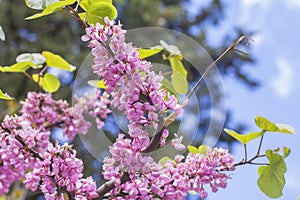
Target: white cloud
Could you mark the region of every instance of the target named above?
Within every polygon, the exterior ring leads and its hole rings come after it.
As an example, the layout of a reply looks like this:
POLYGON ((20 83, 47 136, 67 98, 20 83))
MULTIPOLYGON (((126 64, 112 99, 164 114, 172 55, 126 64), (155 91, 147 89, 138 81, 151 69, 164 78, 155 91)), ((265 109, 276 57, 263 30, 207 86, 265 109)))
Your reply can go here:
POLYGON ((263 0, 265 1, 257 0, 244 0, 240 1, 240 16, 238 20, 238 23, 243 25, 247 24, 248 28, 250 26, 256 29, 260 29, 263 25, 266 14, 267 16, 267 11, 272 8, 271 7, 272 1, 270 0, 263 0))
POLYGON ((277 60, 277 69, 279 73, 278 74, 271 82, 271 85, 274 91, 278 96, 283 98, 288 96, 290 94, 292 90, 293 80, 293 76, 292 67, 285 59, 281 58, 277 60))
POLYGON ((298 0, 287 0, 285 1, 284 1, 288 7, 295 8, 300 8, 300 1, 298 0))

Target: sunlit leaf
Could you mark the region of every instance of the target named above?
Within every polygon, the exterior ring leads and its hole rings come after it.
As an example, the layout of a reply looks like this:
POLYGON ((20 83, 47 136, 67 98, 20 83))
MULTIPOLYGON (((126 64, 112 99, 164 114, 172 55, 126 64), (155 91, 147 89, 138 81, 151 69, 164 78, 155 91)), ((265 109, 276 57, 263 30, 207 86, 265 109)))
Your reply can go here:
POLYGON ((282 196, 282 191, 285 184, 285 180, 284 175, 286 172, 286 165, 284 160, 282 156, 281 157, 278 153, 274 153, 270 150, 266 150, 266 157, 267 157, 269 161, 269 165, 267 166, 262 166, 258 168, 258 172, 259 176, 257 183, 262 192, 266 194, 269 197, 274 198, 278 198, 282 196))
POLYGON ((171 82, 166 78, 164 78, 161 83, 162 85, 161 87, 166 89, 170 94, 176 96, 178 99, 178 93, 175 92, 171 82))
POLYGON ((276 124, 263 117, 259 116, 258 115, 255 119, 255 124, 263 130, 271 132, 277 132, 290 134, 294 134, 296 133, 295 128, 291 126, 286 124, 282 124, 278 123, 276 124))
POLYGON ((204 155, 205 157, 207 154, 208 148, 211 148, 206 145, 200 145, 198 148, 199 153, 204 155))
POLYGON ((33 74, 32 77, 34 81, 35 82, 40 84, 41 86, 42 82, 43 77, 42 77, 38 74, 33 74))
POLYGON ((55 92, 59 89, 60 85, 60 82, 57 77, 51 74, 45 74, 42 80, 41 85, 44 90, 51 93, 55 92))
POLYGON ((263 130, 268 131, 274 132, 278 130, 277 126, 273 123, 267 119, 263 117, 259 116, 258 115, 255 119, 255 122, 257 126, 263 130))
POLYGON ((63 0, 65 1, 60 1, 53 3, 49 5, 40 13, 35 14, 29 17, 25 18, 27 20, 34 19, 48 15, 52 14, 60 10, 64 7, 68 5, 74 4, 73 3, 77 0, 63 0))
POLYGON ((18 55, 16 59, 16 62, 23 62, 27 61, 28 62, 33 62, 35 65, 39 66, 45 63, 46 60, 44 56, 39 53, 25 53, 18 55))
POLYGON ((290 155, 291 149, 287 147, 283 147, 283 153, 284 153, 283 157, 284 159, 290 155))
POLYGON ((52 53, 48 51, 43 51, 42 54, 46 59, 46 62, 48 66, 57 68, 65 70, 72 72, 75 70, 75 67, 71 65, 64 59, 60 56, 52 53))
POLYGON ((88 84, 91 86, 103 89, 106 89, 107 87, 106 85, 105 87, 104 79, 100 79, 102 80, 92 80, 88 81, 88 84))
POLYGON ((187 72, 186 69, 185 69, 183 64, 182 61, 181 61, 179 56, 171 56, 169 59, 171 67, 173 71, 176 71, 183 75, 185 77, 187 76, 187 72))
POLYGON ((0 27, 0 40, 4 41, 5 39, 5 34, 1 26, 0 27))
POLYGON ((87 11, 89 7, 93 6, 95 3, 102 2, 106 2, 112 4, 112 0, 81 0, 80 3, 81 8, 82 8, 86 11, 87 11))
POLYGON ((188 84, 186 79, 183 75, 176 71, 173 71, 172 75, 171 76, 171 80, 173 87, 175 91, 176 92, 180 94, 186 94, 188 90, 188 84))
POLYGON ((117 16, 117 10, 114 5, 108 2, 104 1, 97 1, 97 4, 96 2, 91 5, 85 5, 86 14, 81 16, 83 18, 90 24, 94 24, 99 23, 104 24, 104 17, 106 17, 106 16, 111 20, 115 19, 117 16))
POLYGON ((226 129, 224 129, 224 131, 234 138, 240 142, 244 144, 246 144, 252 140, 257 138, 264 134, 264 131, 258 132, 252 132, 248 134, 240 134, 232 130, 226 129))
POLYGON ((59 1, 60 0, 25 0, 26 5, 30 8, 34 9, 43 10, 48 6, 51 4, 52 4, 59 1))
POLYGON ((0 99, 9 100, 14 100, 14 98, 10 97, 7 93, 3 93, 3 92, 0 88, 0 99))
POLYGON ((33 66, 34 66, 36 65, 32 62, 29 62, 25 61, 27 62, 22 62, 16 63, 13 65, 4 67, 0 67, 0 72, 24 72, 28 69, 33 66))
POLYGON ((187 148, 189 152, 190 153, 194 154, 198 154, 199 152, 198 148, 195 147, 191 145, 188 145, 187 148))
POLYGON ((296 132, 295 128, 291 126, 286 124, 277 123, 275 124, 279 130, 277 132, 292 134, 295 134, 296 132))
POLYGON ((181 51, 179 50, 177 46, 173 45, 170 45, 165 42, 166 41, 160 40, 160 43, 163 47, 165 49, 172 55, 181 55, 181 51))
POLYGON ((138 51, 140 60, 141 59, 143 59, 154 55, 157 54, 163 50, 163 48, 152 48, 148 49, 139 49, 138 51))
POLYGON ((167 156, 165 156, 161 158, 158 162, 161 166, 165 166, 166 163, 170 160, 172 160, 167 156))

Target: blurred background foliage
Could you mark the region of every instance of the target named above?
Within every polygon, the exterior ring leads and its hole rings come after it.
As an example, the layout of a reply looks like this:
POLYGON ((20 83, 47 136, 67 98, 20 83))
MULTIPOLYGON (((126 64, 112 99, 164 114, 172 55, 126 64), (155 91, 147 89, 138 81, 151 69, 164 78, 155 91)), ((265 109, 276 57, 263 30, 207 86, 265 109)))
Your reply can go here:
MULTIPOLYGON (((131 29, 141 27, 163 27, 179 31, 190 36, 205 48, 213 59, 217 58, 232 42, 242 35, 251 36, 252 32, 243 27, 233 27, 231 32, 221 36, 216 40, 221 42, 211 42, 215 39, 209 37, 208 31, 212 28, 217 31, 219 24, 226 19, 226 7, 229 6, 228 1, 218 0, 207 1, 195 12, 190 9, 193 5, 193 0, 153 0, 149 1, 133 0, 114 0, 113 2, 118 10, 118 18, 124 25, 124 29, 131 29)), ((41 52, 44 50, 50 51, 61 55, 70 63, 78 67, 90 51, 86 46, 86 43, 80 42, 80 37, 84 34, 84 30, 78 22, 61 12, 42 18, 30 21, 25 21, 24 18, 34 14, 35 11, 27 8, 23 0, 0 0, 0 12, 2 16, 0 19, 0 24, 4 30, 6 35, 6 40, 0 44, 0 65, 4 66, 13 64, 17 55, 27 52, 41 52)), ((223 76, 232 75, 249 89, 253 89, 259 86, 259 83, 254 79, 246 74, 244 66, 254 63, 254 59, 241 54, 231 53, 232 56, 227 56, 217 65, 219 70, 223 76)), ((4 90, 17 99, 24 99, 28 91, 34 89, 34 87, 23 74, 14 74, 0 73, 0 88, 4 90)), ((195 141, 197 146, 201 141, 201 134, 207 129, 207 125, 210 119, 210 103, 208 91, 204 86, 197 92, 200 97, 201 107, 201 118, 198 130, 199 134, 195 141)), ((101 183, 100 161, 95 160, 81 146, 78 138, 75 142, 80 158, 84 159, 86 170, 86 175, 92 175, 101 183)), ((55 98, 71 99, 72 89, 72 81, 67 81, 58 92, 54 94, 55 98)), ((227 110, 226 127, 234 128, 239 132, 246 127, 242 124, 231 121, 231 112, 227 110)), ((18 105, 17 103, 7 102, 1 102, 0 107, 0 116, 1 118, 8 112, 18 105)), ((233 141, 229 136, 222 134, 219 141, 228 148, 233 141)), ((195 73, 189 67, 189 63, 184 63, 190 73, 188 79, 193 80, 199 78, 199 74, 195 73)), ((27 199, 34 199, 39 193, 34 194, 30 193, 27 199)))

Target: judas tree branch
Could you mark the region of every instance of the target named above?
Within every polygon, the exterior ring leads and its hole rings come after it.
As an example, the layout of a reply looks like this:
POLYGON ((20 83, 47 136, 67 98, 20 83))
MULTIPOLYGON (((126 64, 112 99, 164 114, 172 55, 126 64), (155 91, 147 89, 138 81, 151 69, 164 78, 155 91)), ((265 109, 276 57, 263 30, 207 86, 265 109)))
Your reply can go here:
MULTIPOLYGON (((97 190, 97 194, 99 195, 97 199, 96 197, 96 200, 101 200, 105 197, 103 196, 110 191, 115 188, 115 181, 113 180, 111 180, 105 183, 100 187, 97 190)), ((124 173, 121 178, 121 184, 122 184, 130 180, 129 174, 128 173, 124 173)))
MULTIPOLYGON (((214 61, 210 64, 200 78, 195 85, 188 94, 186 98, 181 105, 182 109, 183 108, 188 104, 188 102, 192 95, 203 80, 204 78, 213 67, 214 66, 225 56, 232 50, 234 50, 244 54, 246 55, 248 54, 241 51, 236 49, 236 48, 240 43, 242 41, 245 39, 248 45, 249 38, 246 36, 242 36, 239 38, 229 47, 214 61)), ((163 133, 163 130, 168 127, 171 123, 173 123, 178 115, 178 114, 174 112, 174 113, 171 114, 166 118, 162 129, 157 132, 152 138, 147 148, 142 151, 144 153, 149 153, 154 151, 158 149, 159 147, 160 139, 163 133)))

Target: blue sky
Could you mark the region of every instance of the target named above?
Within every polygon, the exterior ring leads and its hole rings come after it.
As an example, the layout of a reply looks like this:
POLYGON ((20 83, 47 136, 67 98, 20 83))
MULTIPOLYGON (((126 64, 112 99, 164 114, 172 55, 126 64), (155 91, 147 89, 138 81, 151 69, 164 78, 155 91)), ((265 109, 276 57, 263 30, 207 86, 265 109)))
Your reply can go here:
MULTIPOLYGON (((249 74, 262 82, 262 86, 255 91, 249 90, 231 77, 224 79, 227 96, 227 107, 233 111, 235 120, 247 123, 252 130, 257 130, 254 125, 254 117, 260 115, 269 118, 271 121, 290 124, 300 131, 299 107, 300 93, 300 79, 297 77, 300 72, 300 56, 298 48, 300 44, 300 30, 299 26, 300 14, 300 0, 294 0, 279 1, 267 0, 262 1, 256 0, 249 0, 233 1, 227 0, 226 16, 226 20, 221 24, 223 32, 228 31, 234 26, 241 25, 250 30, 256 30, 256 35, 252 37, 256 42, 251 44, 251 53, 257 60, 256 66, 248 66, 247 71, 249 74)), ((293 149, 290 157, 286 159, 288 170, 286 176, 286 186, 283 192, 283 197, 279 198, 280 200, 295 199, 300 192, 300 175, 299 171, 300 163, 300 135, 283 135, 275 133, 272 135, 268 135, 265 139, 264 147, 274 149, 278 147, 287 146, 293 149)), ((257 172, 257 167, 253 166, 247 167, 239 167, 234 173, 233 178, 229 181, 227 190, 221 190, 215 194, 210 193, 210 199, 216 200, 235 199, 251 200, 256 199, 265 200, 269 199, 257 187, 256 182, 258 177, 257 172)), ((238 160, 242 158, 243 149, 241 145, 234 146, 234 154, 238 160)), ((255 141, 250 147, 250 151, 255 152, 258 144, 255 141)), ((222 30, 211 34, 218 38, 218 34, 222 34, 222 30)))

